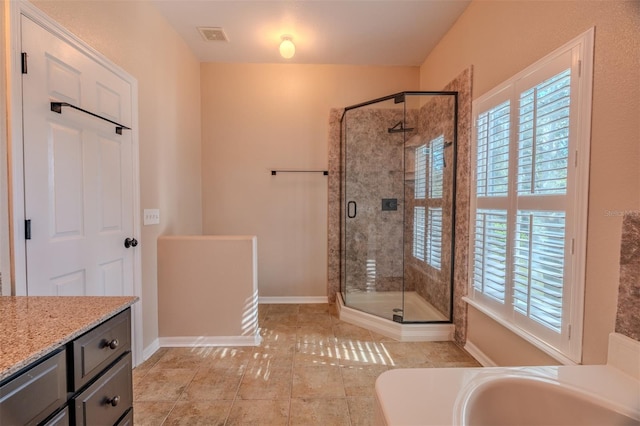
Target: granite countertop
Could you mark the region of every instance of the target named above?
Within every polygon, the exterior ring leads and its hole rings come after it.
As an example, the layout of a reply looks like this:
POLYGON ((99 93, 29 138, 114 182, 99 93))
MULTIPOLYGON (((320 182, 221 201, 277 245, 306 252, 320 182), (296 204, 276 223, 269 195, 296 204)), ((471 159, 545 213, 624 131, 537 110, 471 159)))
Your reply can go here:
POLYGON ((1 296, 0 301, 0 381, 6 378, 35 361, 84 333, 135 303, 139 299, 133 296, 117 297, 87 296, 79 297, 13 296, 1 296))

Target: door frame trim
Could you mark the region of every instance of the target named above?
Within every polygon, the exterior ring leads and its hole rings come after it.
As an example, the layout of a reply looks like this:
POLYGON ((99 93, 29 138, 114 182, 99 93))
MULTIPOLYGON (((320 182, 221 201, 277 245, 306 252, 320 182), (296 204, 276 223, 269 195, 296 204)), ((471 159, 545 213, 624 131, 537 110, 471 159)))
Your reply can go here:
MULTIPOLYGON (((8 1, 9 35, 7 42, 8 93, 7 118, 8 135, 7 140, 9 211, 9 226, 12 294, 24 297, 27 293, 26 268, 26 246, 24 236, 25 210, 24 180, 23 133, 21 59, 21 15, 29 18, 53 34, 80 51, 130 84, 131 88, 132 127, 133 217, 133 231, 141 240, 140 203, 138 96, 138 84, 137 79, 112 62, 106 57, 66 29, 43 12, 25 0, 8 1)), ((133 322, 133 365, 136 366, 143 362, 143 333, 141 263, 141 250, 135 250, 133 262, 134 270, 133 282, 134 294, 140 300, 132 306, 133 322)))

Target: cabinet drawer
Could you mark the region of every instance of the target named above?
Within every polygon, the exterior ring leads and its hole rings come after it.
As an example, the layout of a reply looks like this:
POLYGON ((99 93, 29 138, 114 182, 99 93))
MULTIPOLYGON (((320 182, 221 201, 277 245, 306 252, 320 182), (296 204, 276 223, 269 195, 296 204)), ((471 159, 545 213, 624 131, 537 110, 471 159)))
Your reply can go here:
POLYGON ((72 403, 75 411, 75 421, 76 425, 98 426, 103 425, 113 426, 132 405, 132 376, 131 353, 129 352, 84 391, 74 398, 72 403))
POLYGON ((73 341, 73 362, 74 368, 71 386, 72 391, 77 391, 94 377, 131 348, 131 328, 130 309, 127 309, 89 332, 73 341))
POLYGON ((67 398, 66 387, 66 363, 65 350, 62 350, 51 357, 35 365, 0 387, 0 425, 31 425, 42 421, 65 403, 67 398))
POLYGON ((42 426, 70 426, 70 420, 69 411, 68 407, 66 407, 50 419, 42 426))
POLYGON ((127 413, 117 424, 117 426, 132 426, 134 425, 133 418, 133 406, 127 413))

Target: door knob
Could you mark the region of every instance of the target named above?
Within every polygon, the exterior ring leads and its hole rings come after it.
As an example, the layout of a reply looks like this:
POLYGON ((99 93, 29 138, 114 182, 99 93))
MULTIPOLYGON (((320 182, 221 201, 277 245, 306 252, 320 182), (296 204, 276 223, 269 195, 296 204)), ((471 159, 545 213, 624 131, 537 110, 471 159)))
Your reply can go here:
POLYGON ((135 247, 138 245, 138 241, 134 238, 126 238, 124 242, 125 249, 126 248, 135 247))

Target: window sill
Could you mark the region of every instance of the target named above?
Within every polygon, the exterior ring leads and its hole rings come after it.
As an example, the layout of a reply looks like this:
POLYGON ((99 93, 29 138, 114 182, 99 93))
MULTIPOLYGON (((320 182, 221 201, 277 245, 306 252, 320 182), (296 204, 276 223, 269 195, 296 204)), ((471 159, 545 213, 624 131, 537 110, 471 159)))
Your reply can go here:
POLYGON ((578 363, 556 349, 545 343, 529 333, 523 330, 506 320, 472 299, 468 297, 463 297, 462 300, 474 308, 479 311, 527 342, 564 365, 580 365, 578 363))

